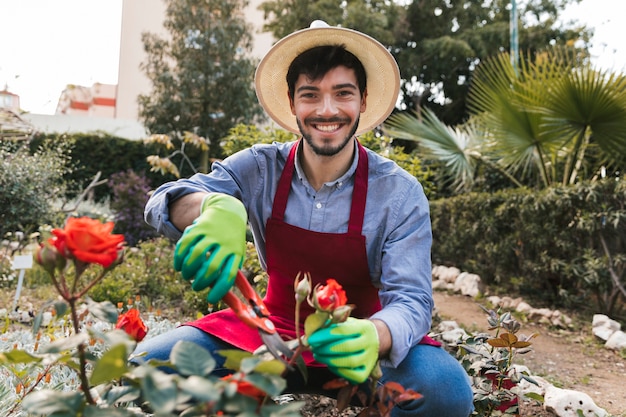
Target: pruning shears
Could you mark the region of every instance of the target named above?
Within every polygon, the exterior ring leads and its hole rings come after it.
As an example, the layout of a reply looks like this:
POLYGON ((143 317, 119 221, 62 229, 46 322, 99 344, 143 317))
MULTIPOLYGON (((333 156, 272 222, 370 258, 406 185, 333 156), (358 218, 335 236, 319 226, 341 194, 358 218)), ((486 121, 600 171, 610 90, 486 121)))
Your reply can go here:
POLYGON ((279 335, 272 321, 269 319, 270 313, 260 297, 239 269, 235 280, 235 284, 245 301, 245 302, 238 298, 234 292, 230 291, 223 297, 223 301, 233 310, 241 320, 253 329, 257 329, 263 342, 271 354, 276 358, 287 364, 293 356, 293 352, 279 335))

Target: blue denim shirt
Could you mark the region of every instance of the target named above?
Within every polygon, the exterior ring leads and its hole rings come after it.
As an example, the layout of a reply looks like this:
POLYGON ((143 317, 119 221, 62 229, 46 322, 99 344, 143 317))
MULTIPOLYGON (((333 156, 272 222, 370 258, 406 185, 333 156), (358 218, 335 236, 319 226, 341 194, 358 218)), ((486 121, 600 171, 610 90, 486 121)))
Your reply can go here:
MULTIPOLYGON (((368 149, 369 171, 367 200, 363 229, 372 284, 378 289, 382 310, 371 316, 386 323, 392 335, 392 347, 389 359, 384 365, 397 366, 405 357, 410 347, 418 343, 430 329, 433 304, 431 274, 431 247, 432 237, 428 203, 422 187, 416 179, 393 162, 368 149)), ((146 205, 145 215, 146 221, 167 237, 177 240, 182 234, 169 220, 168 204, 186 194, 199 191, 227 193, 240 199, 245 206, 261 264, 265 269, 265 224, 271 213, 274 195, 292 143, 274 143, 270 145, 258 144, 213 164, 211 174, 195 174, 190 178, 164 184, 155 191, 146 205)), ((296 174, 293 178, 284 220, 289 224, 317 232, 336 233, 347 233, 354 177, 359 153, 355 153, 354 161, 348 171, 335 181, 326 183, 318 192, 309 184, 296 157, 296 174)))

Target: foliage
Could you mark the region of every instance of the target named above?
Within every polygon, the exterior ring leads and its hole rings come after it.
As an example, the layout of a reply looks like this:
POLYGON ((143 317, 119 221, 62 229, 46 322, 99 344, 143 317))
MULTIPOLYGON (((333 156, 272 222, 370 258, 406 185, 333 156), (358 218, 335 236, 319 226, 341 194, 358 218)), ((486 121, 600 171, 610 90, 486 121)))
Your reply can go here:
POLYGON ((239 151, 250 147, 255 144, 269 144, 273 142, 286 142, 293 141, 297 139, 296 135, 283 129, 268 127, 262 128, 252 125, 239 124, 229 130, 228 134, 221 139, 221 145, 225 156, 229 156, 239 151))
MULTIPOLYGON (((511 317, 510 313, 491 310, 485 310, 488 315, 489 330, 495 330, 495 335, 482 333, 465 337, 457 344, 457 357, 472 380, 472 385, 474 392, 474 407, 473 416, 489 417, 494 415, 511 416, 519 416, 519 399, 521 395, 517 384, 523 379, 537 385, 527 372, 516 369, 514 365, 515 355, 530 352, 531 340, 538 335, 534 334, 529 336, 517 335, 521 327, 520 323, 511 317)), ((528 392, 527 397, 540 401, 544 398, 528 392)))
POLYGON ((417 149, 415 149, 410 152, 406 152, 404 147, 399 145, 394 144, 394 140, 387 136, 381 135, 377 135, 373 130, 360 136, 359 141, 366 147, 395 162, 402 168, 419 180, 428 199, 436 198, 437 194, 437 187, 434 181, 433 174, 430 168, 424 165, 417 149))
POLYGON ((619 172, 626 160, 626 77, 620 74, 596 69, 590 64, 576 65, 576 60, 564 50, 554 49, 537 58, 535 64, 524 61, 516 71, 511 64, 508 54, 504 53, 482 63, 475 72, 468 102, 473 117, 466 123, 453 129, 445 125, 430 111, 412 115, 406 114, 392 115, 385 125, 385 132, 392 136, 417 141, 428 156, 445 164, 446 173, 458 190, 468 191, 472 189, 481 165, 507 179, 508 185, 545 188, 555 184, 570 184, 599 177, 602 172, 619 172))
MULTIPOLYGON (((31 154, 38 146, 56 146, 60 144, 68 148, 72 158, 65 161, 64 169, 68 171, 62 176, 67 186, 67 191, 63 194, 55 196, 62 199, 76 197, 86 186, 89 180, 95 177, 99 172, 104 180, 108 180, 114 174, 131 169, 139 175, 143 175, 147 177, 150 183, 156 186, 166 181, 176 179, 172 176, 152 173, 146 159, 148 155, 156 153, 157 149, 154 145, 146 146, 140 141, 135 141, 108 135, 90 134, 78 134, 66 135, 39 135, 31 143, 31 154)), ((98 202, 105 201, 112 196, 112 190, 107 184, 93 188, 88 199, 98 202)))
POLYGON ((134 246, 140 242, 156 236, 156 232, 144 221, 143 212, 149 197, 149 192, 151 189, 146 178, 137 174, 131 170, 111 175, 108 185, 113 190, 113 198, 110 205, 111 209, 115 212, 115 218, 116 232, 124 234, 126 242, 131 246, 134 246))
MULTIPOLYGON (((240 0, 168 0, 164 25, 169 34, 168 38, 162 38, 155 34, 145 33, 141 37, 148 57, 141 67, 153 85, 149 95, 139 95, 140 118, 152 134, 166 134, 180 140, 186 131, 205 139, 211 145, 207 156, 220 157, 218 139, 237 123, 253 121, 262 115, 252 87, 252 83, 255 63, 245 55, 251 51, 251 29, 245 21, 241 12, 244 2, 240 0)), ((206 173, 208 166, 204 166, 201 170, 206 173)))
POLYGON ((64 175, 69 172, 66 164, 68 157, 67 148, 62 145, 41 146, 31 155, 28 147, 21 144, 12 144, 8 142, 0 142, 0 149, 0 216, 0 236, 5 236, 6 233, 20 231, 26 233, 31 233, 38 230, 39 225, 46 222, 55 223, 59 220, 51 203, 57 195, 62 195, 65 191, 64 175))
MULTIPOLYGON (((91 289, 90 296, 94 301, 101 302, 108 301, 116 303, 134 299, 138 295, 148 310, 153 312, 160 311, 164 312, 176 306, 177 314, 182 317, 195 318, 196 314, 204 314, 208 312, 208 307, 206 301, 206 294, 199 292, 189 291, 188 286, 174 270, 172 265, 173 251, 173 245, 169 240, 161 237, 138 243, 137 248, 131 248, 126 252, 124 262, 116 268, 114 272, 105 277, 100 284, 91 289)), ((88 270, 85 276, 92 278, 88 270)))
MULTIPOLYGON (((428 0, 405 2, 374 2, 366 0, 351 0, 344 2, 297 0, 268 0, 261 4, 267 22, 265 26, 278 39, 292 32, 309 26, 313 19, 324 19, 330 24, 358 30, 376 38, 392 52, 399 64, 402 79, 401 110, 419 110, 429 108, 447 124, 455 125, 467 119, 466 98, 476 64, 510 47, 510 0, 498 0, 487 2, 449 2, 444 4, 438 0, 428 0)), ((531 53, 544 49, 551 44, 570 45, 579 40, 583 42, 583 49, 576 49, 582 58, 586 56, 586 46, 590 38, 590 30, 580 26, 567 27, 557 24, 562 10, 579 0, 532 1, 517 2, 519 20, 519 50, 531 53)))
POLYGON ((481 276, 487 285, 497 284, 505 291, 520 293, 547 304, 588 309, 594 301, 598 310, 613 317, 624 311, 626 296, 623 252, 626 244, 626 184, 622 181, 606 180, 569 186, 555 186, 540 192, 523 189, 490 193, 469 193, 452 198, 431 201, 431 215, 433 227, 433 261, 437 264, 452 263, 465 270, 472 270, 481 276))

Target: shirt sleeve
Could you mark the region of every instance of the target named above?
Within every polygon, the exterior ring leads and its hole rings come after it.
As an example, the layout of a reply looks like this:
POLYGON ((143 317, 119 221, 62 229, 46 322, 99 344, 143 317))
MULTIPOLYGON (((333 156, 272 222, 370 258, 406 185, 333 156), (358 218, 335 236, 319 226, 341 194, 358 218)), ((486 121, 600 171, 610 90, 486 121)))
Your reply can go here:
POLYGON ((432 233, 428 201, 420 184, 416 181, 413 186, 407 188, 404 193, 397 193, 395 203, 397 207, 392 223, 393 227, 383 243, 380 298, 383 308, 370 318, 382 320, 389 328, 392 338, 392 347, 388 358, 382 361, 383 365, 397 367, 406 356, 410 348, 420 342, 430 329, 432 318, 432 309, 434 304, 432 296, 432 278, 431 255, 432 233))
POLYGON ((211 173, 207 174, 198 173, 187 179, 182 179, 166 183, 157 188, 150 198, 145 207, 144 216, 146 222, 155 228, 157 232, 175 241, 181 237, 182 231, 178 230, 171 221, 169 214, 169 207, 170 203, 188 194, 196 192, 217 192, 229 194, 241 200, 250 188, 255 187, 259 179, 259 169, 255 154, 250 148, 239 152, 223 161, 214 162, 211 173))

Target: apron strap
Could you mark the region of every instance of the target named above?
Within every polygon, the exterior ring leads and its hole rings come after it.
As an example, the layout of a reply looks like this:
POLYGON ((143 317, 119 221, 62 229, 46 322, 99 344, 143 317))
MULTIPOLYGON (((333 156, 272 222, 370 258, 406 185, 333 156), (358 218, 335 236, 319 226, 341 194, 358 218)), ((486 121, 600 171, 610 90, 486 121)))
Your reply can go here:
POLYGON ((361 235, 363 226, 368 186, 368 157, 365 149, 357 139, 357 144, 359 155, 358 163, 355 175, 350 217, 348 228, 348 233, 351 234, 361 235))
POLYGON ((301 141, 301 140, 295 142, 291 148, 287 160, 280 177, 275 197, 274 198, 271 219, 279 221, 283 221, 291 185, 291 181, 295 168, 295 157, 298 146, 301 141))

